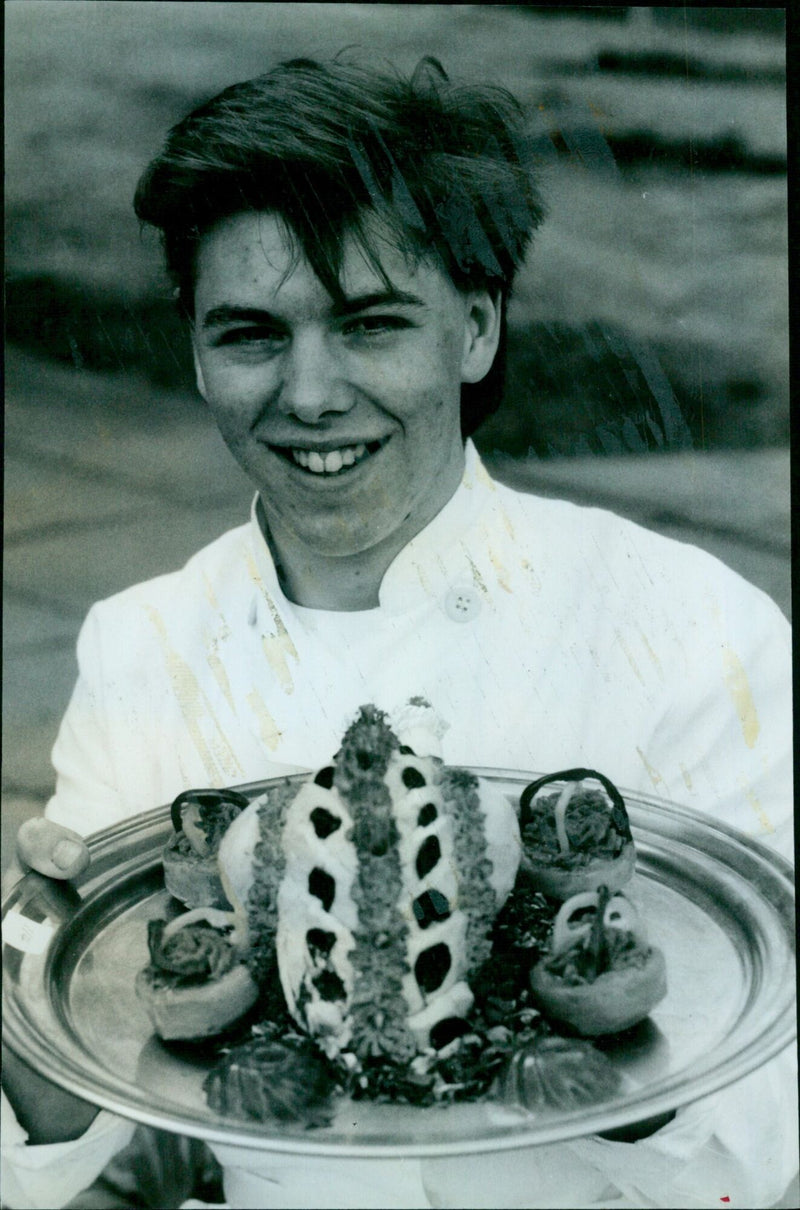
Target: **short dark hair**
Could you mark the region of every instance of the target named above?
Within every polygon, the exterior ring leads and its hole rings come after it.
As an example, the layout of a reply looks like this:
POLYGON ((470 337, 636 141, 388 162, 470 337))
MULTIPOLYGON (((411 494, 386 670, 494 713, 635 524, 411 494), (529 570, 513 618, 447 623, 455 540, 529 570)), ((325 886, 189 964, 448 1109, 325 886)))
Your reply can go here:
MULTIPOLYGON (((244 211, 271 211, 281 215, 319 279, 334 298, 341 295, 340 277, 343 236, 355 236, 375 268, 382 273, 365 221, 374 213, 385 220, 401 252, 437 258, 458 289, 487 288, 507 299, 530 238, 543 217, 521 106, 507 91, 494 86, 468 87, 452 85, 439 62, 426 57, 409 78, 364 68, 338 59, 324 64, 304 58, 284 62, 265 75, 234 85, 191 112, 169 132, 163 151, 148 166, 137 187, 134 205, 139 219, 161 230, 167 267, 187 313, 191 315, 196 255, 202 237, 222 218, 244 211)), ((500 402, 504 364, 504 347, 485 382, 462 388, 462 431, 468 436, 500 402)))

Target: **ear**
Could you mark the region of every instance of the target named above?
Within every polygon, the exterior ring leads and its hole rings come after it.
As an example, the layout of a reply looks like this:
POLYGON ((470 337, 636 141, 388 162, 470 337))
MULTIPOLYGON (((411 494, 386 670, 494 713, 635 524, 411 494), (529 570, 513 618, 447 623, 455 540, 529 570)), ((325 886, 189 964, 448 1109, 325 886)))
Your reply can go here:
POLYGON ((196 382, 197 388, 204 401, 208 402, 207 393, 202 368, 200 362, 194 337, 192 335, 192 350, 196 382))
POLYGON ((461 371, 461 382, 474 383, 483 379, 490 369, 497 351, 500 334, 503 302, 500 293, 483 289, 469 292, 466 296, 466 316, 464 346, 461 371))

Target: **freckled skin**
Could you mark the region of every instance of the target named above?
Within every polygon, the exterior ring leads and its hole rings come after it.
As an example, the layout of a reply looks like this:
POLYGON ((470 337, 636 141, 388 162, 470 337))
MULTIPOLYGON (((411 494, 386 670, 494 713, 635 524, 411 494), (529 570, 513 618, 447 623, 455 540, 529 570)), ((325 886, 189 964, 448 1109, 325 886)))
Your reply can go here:
MULTIPOLYGON (((232 453, 258 488, 271 542, 288 594, 299 603, 324 608, 364 608, 376 604, 379 584, 392 559, 442 508, 458 487, 465 463, 460 423, 460 383, 482 379, 490 367, 497 345, 500 306, 484 291, 461 293, 435 264, 409 261, 385 242, 379 242, 382 265, 395 291, 415 302, 388 300, 342 315, 303 256, 298 256, 281 220, 272 214, 242 213, 223 220, 203 238, 198 256, 193 339, 199 386, 232 453), (285 449, 330 449, 382 441, 382 447, 358 465, 335 476, 314 475, 285 456, 285 449), (239 308, 234 317, 208 323, 221 306, 239 308)), ((345 244, 341 282, 348 301, 386 293, 386 283, 352 240, 345 244)))

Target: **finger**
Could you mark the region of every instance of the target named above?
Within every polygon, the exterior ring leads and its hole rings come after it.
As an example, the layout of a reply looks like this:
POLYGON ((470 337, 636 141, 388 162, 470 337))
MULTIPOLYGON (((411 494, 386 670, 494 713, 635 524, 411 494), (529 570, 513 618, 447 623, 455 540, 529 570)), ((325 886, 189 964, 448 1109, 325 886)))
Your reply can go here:
POLYGON ((25 865, 49 877, 62 880, 75 878, 87 868, 90 858, 88 847, 82 837, 77 833, 42 817, 27 819, 21 826, 17 835, 17 851, 20 861, 25 865))
POLYGON ((8 864, 2 875, 1 885, 2 889, 2 898, 4 901, 18 881, 25 875, 26 871, 21 864, 16 854, 14 854, 8 864))

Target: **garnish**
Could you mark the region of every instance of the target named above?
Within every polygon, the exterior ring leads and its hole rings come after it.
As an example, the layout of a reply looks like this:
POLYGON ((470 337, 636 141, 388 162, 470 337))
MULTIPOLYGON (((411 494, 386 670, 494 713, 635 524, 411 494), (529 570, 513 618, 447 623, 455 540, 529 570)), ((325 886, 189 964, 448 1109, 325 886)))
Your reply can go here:
POLYGON ((246 960, 253 979, 267 989, 274 989, 274 994, 283 1002, 278 975, 275 941, 278 917, 277 894, 285 867, 285 854, 282 842, 282 831, 288 809, 296 794, 296 788, 288 780, 269 788, 258 802, 258 840, 254 851, 252 881, 247 898, 248 946, 246 960))
POLYGON ((496 896, 490 882, 492 864, 487 855, 484 824, 478 796, 478 781, 476 776, 463 769, 450 769, 442 782, 442 792, 446 808, 452 821, 455 853, 460 873, 459 892, 459 906, 468 916, 466 940, 468 971, 477 968, 491 954, 491 942, 488 936, 489 927, 496 915, 498 907, 496 896))
POLYGON ((547 968, 571 982, 592 982, 605 971, 621 965, 636 964, 636 956, 646 955, 649 948, 644 930, 632 905, 621 893, 612 897, 607 887, 603 887, 596 893, 587 892, 573 897, 562 906, 555 919, 550 954, 545 960, 547 968))
POLYGON ((206 922, 200 921, 187 925, 164 937, 165 920, 153 920, 148 922, 148 946, 152 968, 163 976, 173 976, 172 982, 201 982, 219 977, 232 968, 238 960, 237 953, 223 932, 206 922))
POLYGON ((335 761, 334 785, 349 804, 353 818, 352 841, 358 853, 358 869, 351 893, 358 911, 358 927, 353 931, 354 945, 350 955, 355 979, 350 1004, 352 1048, 358 1059, 383 1056, 399 1063, 407 1062, 416 1052, 416 1044, 406 1024, 407 1009, 403 993, 403 979, 409 970, 406 954, 407 923, 396 909, 402 887, 397 826, 392 813, 392 798, 384 781, 389 759, 400 746, 388 723, 387 716, 373 706, 364 706, 345 734, 335 761))
POLYGON ((611 1099, 619 1092, 622 1081, 620 1074, 610 1061, 589 1042, 549 1035, 516 1050, 499 1078, 493 1091, 503 1102, 531 1111, 547 1109, 569 1110, 611 1099))
POLYGON ((252 1039, 226 1052, 203 1083, 209 1107, 220 1114, 262 1122, 299 1123, 309 1128, 329 1125, 335 1109, 334 1095, 338 1087, 336 1071, 309 1039, 289 1033, 280 1037, 269 1027, 257 1026, 252 1039))

